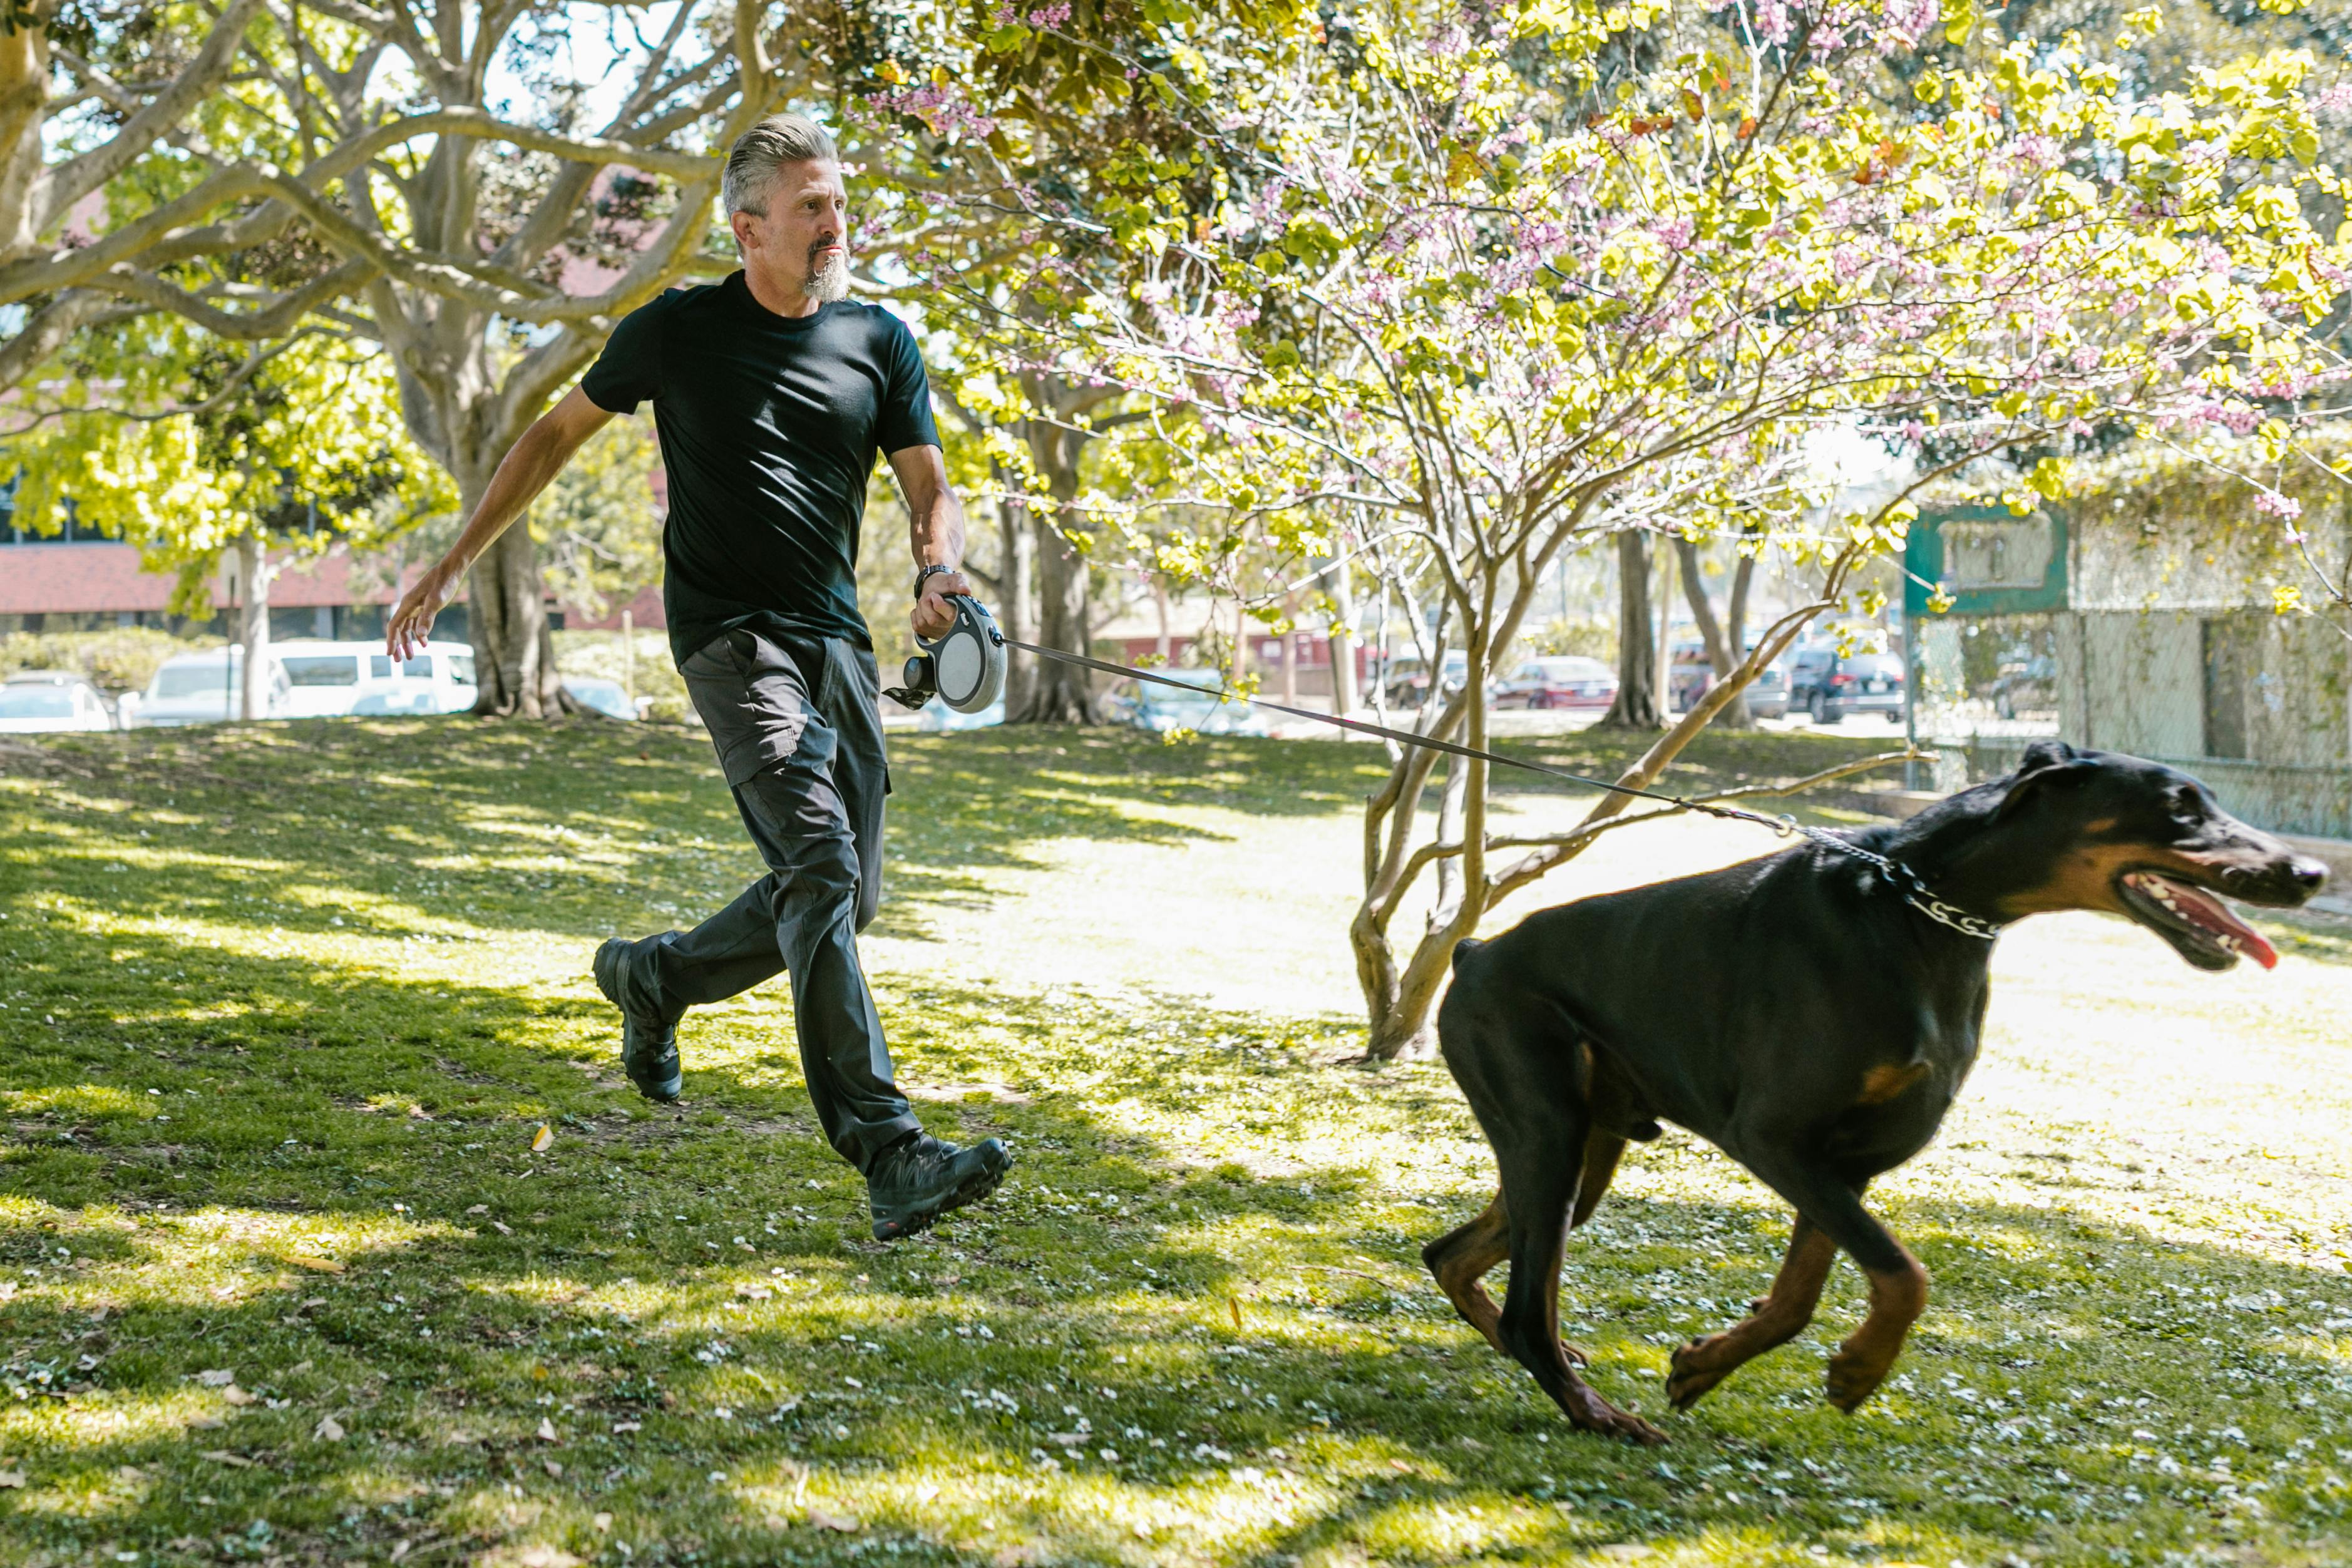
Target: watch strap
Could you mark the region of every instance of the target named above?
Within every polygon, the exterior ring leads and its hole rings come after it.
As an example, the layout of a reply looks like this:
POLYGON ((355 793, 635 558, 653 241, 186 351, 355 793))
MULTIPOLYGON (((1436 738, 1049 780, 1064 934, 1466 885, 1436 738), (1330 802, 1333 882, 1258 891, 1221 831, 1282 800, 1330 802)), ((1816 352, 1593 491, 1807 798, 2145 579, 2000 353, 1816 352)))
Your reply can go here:
POLYGON ((922 596, 923 585, 930 576, 937 574, 952 575, 955 569, 935 563, 920 567, 913 583, 911 597, 919 599, 922 596))

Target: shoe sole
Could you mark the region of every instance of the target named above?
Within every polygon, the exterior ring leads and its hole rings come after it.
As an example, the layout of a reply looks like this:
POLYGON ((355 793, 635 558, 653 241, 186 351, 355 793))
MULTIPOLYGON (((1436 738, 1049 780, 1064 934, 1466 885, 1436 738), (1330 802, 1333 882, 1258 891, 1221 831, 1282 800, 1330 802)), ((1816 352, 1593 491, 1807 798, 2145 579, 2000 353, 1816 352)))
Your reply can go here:
POLYGON ((592 974, 601 992, 623 1015, 624 1039, 623 1063, 625 1073, 642 1096, 660 1105, 677 1103, 682 1092, 682 1076, 648 1085, 629 1069, 625 1048, 627 1015, 619 995, 619 952, 630 945, 623 938, 611 938, 600 946, 592 960, 592 974))
POLYGON ((890 1241, 907 1239, 925 1232, 950 1211, 982 1201, 993 1194, 1010 1170, 1013 1161, 1008 1150, 1004 1165, 977 1174, 950 1194, 935 1209, 901 1219, 873 1222, 873 1235, 877 1241, 890 1241))

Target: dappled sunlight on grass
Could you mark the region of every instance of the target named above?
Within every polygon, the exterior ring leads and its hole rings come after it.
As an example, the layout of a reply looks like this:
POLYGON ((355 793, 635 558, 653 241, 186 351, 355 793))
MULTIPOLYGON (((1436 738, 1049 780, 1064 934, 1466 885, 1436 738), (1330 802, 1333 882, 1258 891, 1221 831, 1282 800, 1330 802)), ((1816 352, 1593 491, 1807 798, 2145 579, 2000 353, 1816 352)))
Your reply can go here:
MULTIPOLYGON (((2010 1012, 1995 1096, 1972 1093, 1942 1145, 1873 1194, 1936 1276, 1936 1300, 1883 1396, 1849 1419, 1821 1403, 1823 1357, 1860 1314, 1861 1281, 1841 1264, 1815 1327, 1667 1423, 1675 1446, 1646 1454, 1580 1438, 1434 1294, 1416 1253, 1492 1192, 1492 1161, 1441 1069, 1349 1067, 1358 1025, 1333 1008, 1223 1006, 1155 971, 1044 981, 1013 941, 1088 941, 1034 886, 1074 862, 1208 879, 1232 964, 1256 965, 1284 932, 1279 839, 1345 838, 1379 754, 1355 746, 1152 743, 1072 731, 902 741, 880 1005, 919 1113, 942 1136, 1005 1135, 1022 1161, 996 1199, 896 1248, 866 1240, 861 1184, 817 1138, 781 982, 687 1019, 688 1101, 650 1107, 614 1071, 613 1017, 584 972, 594 940, 704 913, 757 869, 698 737, 617 727, 484 727, 453 721, 102 737, 61 748, 86 776, 0 779, 0 1043, 13 1068, 0 1101, 0 1471, 1 1558, 365 1561, 645 1563, 912 1562, 1242 1565, 1618 1561, 1636 1542, 1658 1563, 2161 1563, 2200 1551, 2288 1563, 2341 1539, 2352 1421, 2352 1288, 2328 1261, 2352 1240, 2344 1208, 2311 1201, 2351 1155, 2314 1093, 2280 1159, 2197 1142, 2219 1096, 2192 1047, 2216 996, 2242 1013, 2229 1069, 2244 1076, 2326 1059, 2294 956, 2271 991, 2179 988, 2145 1116, 2032 1097, 2118 1071, 2105 1047, 2010 1012), (925 932, 998 934, 935 963, 925 932), (2251 1169, 2281 1185, 2219 1211, 2251 1169)), ((1608 1396, 1655 1411, 1671 1345, 1738 1315, 1769 1278, 1788 1233, 1783 1207, 1712 1151, 1675 1134, 1633 1152, 1609 1201, 1568 1249, 1562 1320, 1608 1396)), ((2088 925, 2054 956, 2018 947, 2016 994, 2095 1005, 2051 978, 2125 938, 2088 925)), ((1720 779, 1777 754, 1714 759, 1720 779)))

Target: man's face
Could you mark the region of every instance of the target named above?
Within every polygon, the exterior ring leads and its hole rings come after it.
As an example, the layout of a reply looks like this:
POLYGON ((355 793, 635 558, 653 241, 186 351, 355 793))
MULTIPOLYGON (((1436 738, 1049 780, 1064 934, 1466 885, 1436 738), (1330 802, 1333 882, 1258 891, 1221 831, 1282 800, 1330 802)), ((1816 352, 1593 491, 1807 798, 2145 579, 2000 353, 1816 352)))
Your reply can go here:
POLYGON ((781 165, 770 190, 765 215, 745 212, 733 214, 732 225, 748 268, 756 268, 773 280, 797 288, 819 301, 837 300, 847 296, 846 198, 839 164, 827 159, 781 165))

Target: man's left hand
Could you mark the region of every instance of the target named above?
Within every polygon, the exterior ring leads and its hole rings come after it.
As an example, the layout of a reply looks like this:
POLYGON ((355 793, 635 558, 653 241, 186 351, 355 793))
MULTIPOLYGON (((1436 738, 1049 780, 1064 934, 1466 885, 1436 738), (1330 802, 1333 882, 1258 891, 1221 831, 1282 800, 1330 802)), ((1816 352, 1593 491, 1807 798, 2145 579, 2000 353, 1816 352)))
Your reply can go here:
POLYGON ((921 594, 910 612, 910 622, 916 635, 927 640, 935 639, 944 634, 954 623, 954 612, 947 601, 953 596, 971 596, 972 591, 968 580, 960 571, 933 572, 924 580, 921 594))

